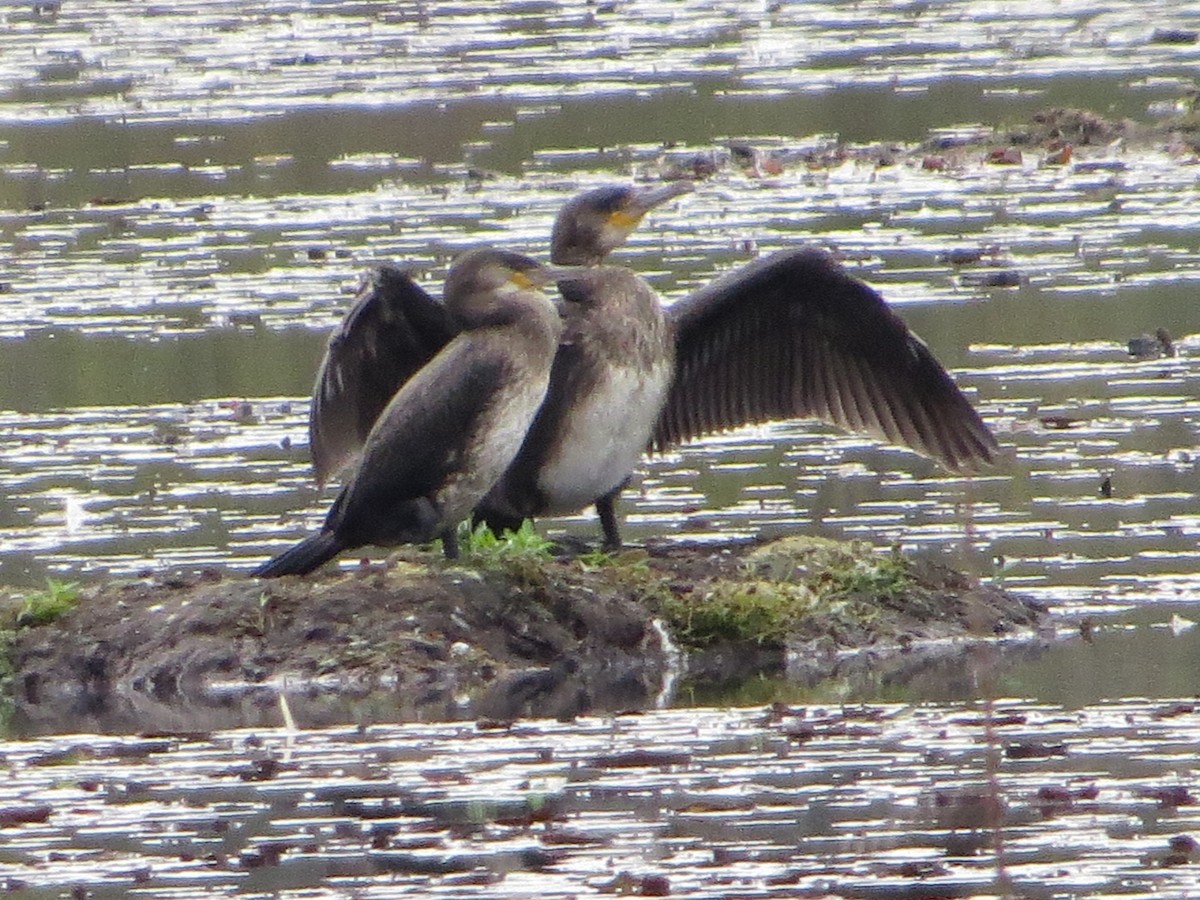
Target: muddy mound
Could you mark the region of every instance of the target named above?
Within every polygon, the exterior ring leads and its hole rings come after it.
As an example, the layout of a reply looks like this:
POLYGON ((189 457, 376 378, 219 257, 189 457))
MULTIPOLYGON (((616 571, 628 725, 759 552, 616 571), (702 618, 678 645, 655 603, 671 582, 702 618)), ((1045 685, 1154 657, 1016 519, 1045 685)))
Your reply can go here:
POLYGON ((1038 606, 929 560, 875 553, 868 547, 806 538, 720 546, 670 545, 608 557, 596 554, 566 558, 524 553, 471 557, 467 566, 450 565, 431 554, 413 550, 350 570, 267 581, 210 573, 181 578, 106 584, 87 589, 70 610, 56 617, 33 615, 27 599, 21 624, 10 633, 11 690, 18 708, 34 718, 47 709, 89 711, 123 704, 138 711, 251 692, 328 690, 347 695, 385 690, 398 699, 401 715, 447 714, 470 700, 473 715, 511 718, 529 714, 569 716, 595 708, 631 708, 651 702, 686 658, 692 678, 726 678, 765 669, 780 670, 788 653, 823 660, 831 648, 907 647, 930 637, 989 636, 1036 624, 1038 606))

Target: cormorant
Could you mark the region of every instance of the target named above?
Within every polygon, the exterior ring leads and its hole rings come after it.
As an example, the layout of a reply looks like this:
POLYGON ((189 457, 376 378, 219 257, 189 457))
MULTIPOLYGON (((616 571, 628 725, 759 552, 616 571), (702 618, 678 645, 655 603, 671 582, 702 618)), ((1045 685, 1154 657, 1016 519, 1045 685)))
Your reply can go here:
POLYGON ((421 543, 441 536, 447 557, 457 556, 456 529, 509 466, 543 400, 562 329, 561 321, 550 299, 537 288, 565 274, 561 267, 546 267, 523 255, 481 247, 460 255, 451 266, 444 287, 445 308, 460 331, 394 392, 367 433, 361 454, 319 531, 252 572, 261 577, 309 573, 344 550, 371 544, 387 546, 408 542, 421 543))
POLYGON ((485 521, 493 531, 516 530, 525 518, 573 513, 593 503, 599 513, 606 549, 620 548, 614 502, 646 449, 675 372, 675 344, 656 293, 643 278, 625 268, 603 264, 651 208, 692 189, 688 182, 676 182, 659 188, 603 187, 580 194, 566 203, 556 218, 551 237, 551 261, 587 267, 559 283, 564 330, 546 398, 513 464, 476 510, 475 521, 485 521))
MULTIPOLYGON (((315 381, 309 420, 310 453, 315 477, 320 484, 353 463, 377 417, 394 392, 437 353, 459 330, 444 304, 438 302, 413 280, 408 270, 382 264, 367 274, 351 306, 330 338, 315 381)), ((690 183, 678 182, 654 188, 611 186, 588 191, 567 202, 556 218, 551 243, 551 264, 566 266, 598 266, 613 250, 622 245, 649 210, 694 189, 690 183)), ((568 303, 559 305, 568 321, 575 316, 568 303)))
MULTIPOLYGON (((512 466, 477 508, 476 516, 496 528, 513 526, 528 515, 573 512, 595 502, 608 549, 621 546, 613 503, 644 449, 663 450, 690 439, 751 423, 810 416, 911 448, 959 472, 992 462, 998 450, 995 438, 928 348, 872 288, 845 271, 828 252, 814 248, 787 249, 748 263, 663 310, 651 288, 632 271, 600 264, 625 238, 649 208, 687 189, 673 185, 653 190, 617 186, 594 189, 571 199, 558 215, 552 237, 552 261, 594 266, 560 281, 566 324, 546 400, 512 466)), ((354 453, 354 436, 338 425, 366 415, 404 380, 407 361, 435 351, 441 324, 427 295, 395 270, 381 270, 331 341, 316 386, 310 429, 318 478, 329 475, 332 443, 345 455, 354 453)))

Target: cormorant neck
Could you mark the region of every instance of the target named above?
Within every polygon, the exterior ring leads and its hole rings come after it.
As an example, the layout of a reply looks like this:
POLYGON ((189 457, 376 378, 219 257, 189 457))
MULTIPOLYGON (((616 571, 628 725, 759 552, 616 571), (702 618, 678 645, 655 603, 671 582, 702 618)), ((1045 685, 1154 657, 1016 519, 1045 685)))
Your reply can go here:
POLYGON ((602 264, 608 253, 595 248, 589 248, 584 246, 564 244, 552 244, 550 260, 555 265, 596 266, 602 264))
POLYGON ((492 328, 513 328, 525 333, 549 334, 555 341, 561 331, 561 319, 555 307, 546 296, 539 291, 520 290, 498 297, 494 293, 486 297, 472 298, 455 309, 456 318, 464 332, 492 328), (472 302, 478 299, 488 302, 472 302))

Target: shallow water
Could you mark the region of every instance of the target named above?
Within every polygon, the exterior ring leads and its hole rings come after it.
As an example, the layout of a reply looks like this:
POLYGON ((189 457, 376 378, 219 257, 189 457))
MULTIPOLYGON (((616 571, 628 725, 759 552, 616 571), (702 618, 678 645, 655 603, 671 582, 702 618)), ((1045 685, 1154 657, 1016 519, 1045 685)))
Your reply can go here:
MULTIPOLYGON (((1010 673, 1021 694, 1080 704, 1123 695, 1173 696, 1195 690, 1187 621, 1195 618, 1200 565, 1195 497, 1198 414, 1194 295, 1200 276, 1200 167, 1189 147, 1161 142, 1081 147, 1065 166, 1028 147, 1019 165, 995 165, 950 146, 941 172, 920 168, 920 155, 881 166, 879 150, 829 161, 833 141, 902 142, 979 133, 980 122, 1022 121, 1049 105, 1083 106, 1148 123, 1173 110, 1192 84, 1200 44, 1153 40, 1152 27, 1196 28, 1200 15, 1186 3, 1160 3, 1151 24, 1141 3, 742 4, 635 2, 591 8, 554 4, 274 3, 248 14, 241 4, 201 2, 148 7, 80 2, 0 10, 0 584, 19 587, 219 564, 243 570, 315 525, 332 496, 313 487, 304 446, 308 391, 323 342, 366 267, 381 259, 421 264, 433 287, 456 249, 481 240, 543 250, 555 210, 579 188, 726 155, 731 137, 778 153, 783 171, 762 178, 725 164, 693 194, 652 215, 620 255, 672 299, 757 253, 812 240, 833 248, 895 304, 972 394, 1007 451, 1004 463, 979 478, 949 476, 927 461, 810 423, 783 423, 720 437, 649 462, 624 502, 627 536, 715 537, 801 529, 948 554, 958 565, 1039 596, 1064 615, 1115 615, 1132 626, 1045 652, 1010 673), (1164 326, 1176 337, 1177 358, 1133 361, 1125 341, 1164 326), (948 263, 951 250, 981 254, 978 264, 948 263), (1015 287, 987 287, 994 272, 1018 278, 1015 287), (1078 677, 1093 667, 1121 678, 1078 677)), ((598 533, 589 515, 542 523, 547 533, 598 533)))
POLYGON ((7 833, 0 849, 0 883, 26 897, 56 897, 68 890, 94 897, 317 896, 577 896, 604 893, 712 897, 1182 896, 1195 885, 1197 811, 1192 765, 1199 736, 1195 703, 1130 701, 1072 709, 1005 699, 992 708, 888 705, 740 711, 703 709, 558 723, 533 720, 508 729, 451 724, 167 734, 115 739, 80 734, 0 746, 0 819, 7 833))

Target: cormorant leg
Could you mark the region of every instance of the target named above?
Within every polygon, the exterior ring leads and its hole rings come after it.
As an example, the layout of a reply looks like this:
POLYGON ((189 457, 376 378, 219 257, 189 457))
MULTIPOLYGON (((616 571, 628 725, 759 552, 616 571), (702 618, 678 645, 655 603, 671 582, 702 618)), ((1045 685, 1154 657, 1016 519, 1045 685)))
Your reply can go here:
POLYGON ((445 559, 456 560, 460 557, 460 550, 457 535, 457 526, 444 530, 439 536, 442 540, 445 559))
POLYGON ((603 535, 602 549, 606 552, 615 552, 620 550, 622 545, 615 510, 615 502, 624 484, 595 501, 595 506, 600 518, 603 535))

